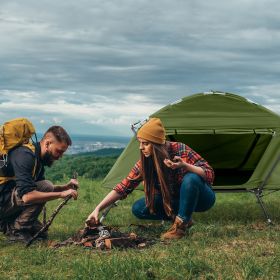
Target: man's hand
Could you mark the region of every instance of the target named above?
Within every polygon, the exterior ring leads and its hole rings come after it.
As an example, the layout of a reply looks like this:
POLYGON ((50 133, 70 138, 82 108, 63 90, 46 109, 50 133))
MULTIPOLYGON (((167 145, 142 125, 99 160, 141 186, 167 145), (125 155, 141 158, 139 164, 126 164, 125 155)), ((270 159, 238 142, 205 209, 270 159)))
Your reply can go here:
POLYGON ((78 192, 76 190, 70 189, 69 190, 63 191, 60 193, 60 198, 65 198, 69 196, 70 195, 72 196, 74 200, 76 200, 78 196, 78 192))
POLYGON ((66 187, 65 190, 73 189, 75 190, 79 188, 79 184, 77 179, 72 179, 64 186, 66 187))
POLYGON ((185 163, 181 157, 177 156, 176 155, 173 159, 173 161, 169 159, 164 159, 164 164, 168 167, 174 170, 175 169, 181 168, 185 166, 185 163))
POLYGON ((98 214, 99 216, 99 210, 98 208, 94 208, 96 209, 90 214, 86 220, 86 226, 93 226, 99 223, 98 214))

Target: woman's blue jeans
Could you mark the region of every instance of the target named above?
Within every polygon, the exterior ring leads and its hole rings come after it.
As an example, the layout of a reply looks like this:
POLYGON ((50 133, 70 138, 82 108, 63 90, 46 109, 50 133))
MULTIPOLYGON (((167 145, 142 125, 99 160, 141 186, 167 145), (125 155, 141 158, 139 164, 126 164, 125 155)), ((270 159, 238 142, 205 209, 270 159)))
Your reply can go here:
MULTIPOLYGON (((203 212, 209 209, 214 205, 215 201, 215 194, 212 189, 204 179, 198 175, 194 173, 187 173, 184 177, 181 184, 179 200, 173 202, 172 206, 175 213, 178 216, 185 222, 188 222, 191 218, 193 212, 203 212)), ((154 204, 155 214, 151 214, 145 203, 145 197, 138 200, 133 204, 132 208, 132 212, 137 218, 142 219, 158 220, 163 219, 171 219, 166 214, 164 210, 163 204, 163 200, 161 194, 156 194, 154 200, 154 204)))

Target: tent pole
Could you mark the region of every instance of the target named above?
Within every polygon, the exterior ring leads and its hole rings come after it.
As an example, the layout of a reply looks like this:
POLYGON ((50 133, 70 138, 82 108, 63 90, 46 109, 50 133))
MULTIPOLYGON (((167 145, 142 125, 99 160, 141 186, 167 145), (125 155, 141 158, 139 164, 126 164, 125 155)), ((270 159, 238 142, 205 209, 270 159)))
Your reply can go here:
POLYGON ((253 191, 250 191, 254 193, 256 197, 258 202, 260 205, 267 220, 268 224, 272 224, 272 220, 271 220, 267 210, 262 199, 263 195, 263 190, 266 184, 272 173, 278 164, 280 160, 280 154, 272 166, 270 170, 264 180, 258 188, 251 190, 253 191))
POLYGON ((273 224, 269 214, 266 208, 262 199, 263 195, 262 193, 262 189, 258 188, 250 191, 250 192, 254 193, 257 199, 257 201, 261 207, 264 214, 269 225, 272 225, 273 224))

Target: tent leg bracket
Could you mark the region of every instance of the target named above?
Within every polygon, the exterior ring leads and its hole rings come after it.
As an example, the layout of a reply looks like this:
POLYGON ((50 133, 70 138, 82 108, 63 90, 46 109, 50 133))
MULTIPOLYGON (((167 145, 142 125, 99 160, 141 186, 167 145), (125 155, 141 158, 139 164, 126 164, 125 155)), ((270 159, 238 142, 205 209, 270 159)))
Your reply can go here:
POLYGON ((262 190, 258 188, 250 191, 250 192, 254 193, 256 197, 257 201, 262 209, 263 212, 268 224, 271 225, 273 224, 269 214, 262 199, 263 195, 262 190))

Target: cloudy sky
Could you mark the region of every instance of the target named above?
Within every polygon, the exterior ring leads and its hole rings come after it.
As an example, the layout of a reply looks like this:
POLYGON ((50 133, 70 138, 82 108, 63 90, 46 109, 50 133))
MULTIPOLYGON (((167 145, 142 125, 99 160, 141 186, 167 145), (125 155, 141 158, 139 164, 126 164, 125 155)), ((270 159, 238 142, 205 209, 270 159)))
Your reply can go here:
POLYGON ((0 117, 1 123, 9 119, 23 116, 31 119, 40 133, 54 123, 62 125, 71 133, 99 135, 131 135, 130 124, 144 118, 169 103, 191 94, 213 90, 230 92, 239 94, 263 105, 280 114, 280 2, 276 0, 239 0, 231 1, 213 0, 209 1, 199 0, 194 1, 180 0, 74 0, 61 1, 53 0, 0 0, 0 117))

